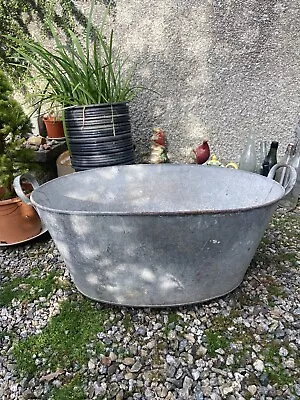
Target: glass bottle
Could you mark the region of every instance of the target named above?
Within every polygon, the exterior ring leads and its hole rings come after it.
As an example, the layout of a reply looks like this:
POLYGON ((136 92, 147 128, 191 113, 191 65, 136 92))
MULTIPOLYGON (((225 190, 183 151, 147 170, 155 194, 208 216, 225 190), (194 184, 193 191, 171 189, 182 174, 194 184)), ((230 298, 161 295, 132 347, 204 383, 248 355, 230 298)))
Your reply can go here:
MULTIPOLYGON (((291 152, 289 161, 287 163, 295 168, 297 173, 297 177, 296 182, 293 188, 290 193, 281 200, 279 204, 282 207, 287 211, 289 211, 295 209, 297 205, 299 199, 300 193, 300 138, 296 141, 296 145, 292 145, 292 152, 291 152)), ((287 183, 286 182, 286 177, 284 181, 283 179, 283 184, 287 183)))
POLYGON ((267 176, 271 168, 276 164, 277 164, 277 156, 278 142, 276 141, 272 141, 269 152, 268 153, 264 160, 264 162, 265 166, 268 161, 269 164, 269 168, 267 169, 266 167, 263 171, 263 167, 261 170, 261 175, 267 176))
POLYGON ((297 144, 297 140, 300 140, 300 117, 296 126, 295 133, 295 141, 297 144))
POLYGON ((270 170, 269 163, 268 161, 263 161, 260 172, 261 175, 266 176, 267 176, 270 170))
POLYGON ((257 159, 256 170, 257 173, 260 173, 261 168, 264 160, 267 155, 267 142, 265 141, 260 141, 259 144, 259 151, 257 155, 257 159))
MULTIPOLYGON (((290 143, 287 147, 284 156, 280 159, 279 163, 282 164, 287 164, 289 165, 294 153, 295 148, 294 144, 290 143)), ((282 185, 284 186, 287 180, 287 169, 285 168, 280 168, 278 173, 276 173, 276 181, 277 181, 282 185)))
POLYGON ((256 168, 256 164, 257 162, 256 157, 255 142, 252 134, 249 134, 243 151, 240 157, 239 164, 239 169, 240 169, 251 172, 255 172, 256 168))

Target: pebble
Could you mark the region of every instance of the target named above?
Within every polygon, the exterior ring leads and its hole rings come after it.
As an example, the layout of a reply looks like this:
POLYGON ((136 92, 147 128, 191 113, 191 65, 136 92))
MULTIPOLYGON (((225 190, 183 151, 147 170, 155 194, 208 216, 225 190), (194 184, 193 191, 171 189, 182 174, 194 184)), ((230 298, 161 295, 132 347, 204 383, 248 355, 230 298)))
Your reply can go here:
POLYGON ((300 384, 295 384, 294 386, 295 394, 300 397, 300 384))
POLYGON ((192 386, 193 382, 193 380, 187 376, 184 379, 182 389, 182 394, 183 398, 188 398, 190 394, 190 390, 192 386))
POLYGON ((224 397, 226 397, 235 390, 234 389, 231 385, 225 385, 221 387, 221 392, 224 397))
POLYGON ((285 361, 284 362, 284 366, 288 368, 289 369, 294 369, 295 367, 295 360, 292 358, 290 358, 285 361))
POLYGON ((288 350, 286 348, 282 347, 279 349, 279 355, 283 357, 286 357, 288 354, 288 350))
POLYGON ((191 372, 193 378, 196 382, 199 378, 200 376, 200 371, 198 370, 193 369, 191 372))
POLYGON ((126 357, 128 358, 124 358, 122 361, 123 364, 127 366, 131 366, 132 365, 135 363, 135 359, 133 358, 126 357))
POLYGON ((251 385, 247 387, 247 389, 252 396, 254 396, 256 394, 257 390, 257 386, 253 385, 251 385))
POLYGON ((253 365, 255 370, 259 372, 263 372, 264 368, 264 364, 262 360, 258 359, 253 363, 253 365))
POLYGON ((134 363, 130 371, 133 372, 139 372, 141 370, 142 366, 142 364, 138 361, 134 363))

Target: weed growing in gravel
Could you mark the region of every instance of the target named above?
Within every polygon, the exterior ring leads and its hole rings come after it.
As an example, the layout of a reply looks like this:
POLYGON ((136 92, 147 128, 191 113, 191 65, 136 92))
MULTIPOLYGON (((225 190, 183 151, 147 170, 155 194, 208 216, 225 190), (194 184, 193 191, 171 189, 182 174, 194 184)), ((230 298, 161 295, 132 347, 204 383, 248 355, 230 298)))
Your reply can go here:
POLYGON ((62 304, 60 314, 51 319, 47 327, 43 330, 41 334, 31 336, 17 343, 14 347, 13 352, 16 359, 16 369, 23 373, 32 376, 37 372, 37 366, 33 355, 40 360, 41 365, 40 369, 54 371, 58 368, 66 369, 71 368, 74 363, 81 365, 88 361, 89 357, 86 350, 86 344, 90 341, 95 338, 96 334, 102 330, 103 323, 108 315, 106 311, 97 309, 96 305, 90 301, 80 297, 78 301, 67 301, 62 304))
POLYGON ((268 304, 270 307, 274 307, 275 305, 275 300, 278 298, 286 298, 287 296, 287 294, 283 291, 282 287, 272 284, 268 286, 267 287, 268 294, 267 301, 268 299, 268 304))
POLYGON ((230 344, 241 343, 243 344, 243 349, 235 352, 235 361, 234 365, 238 368, 238 364, 241 359, 247 354, 249 346, 253 343, 253 337, 250 331, 242 326, 234 322, 234 319, 240 315, 238 310, 232 310, 228 316, 218 315, 214 317, 211 321, 211 327, 204 332, 207 344, 208 354, 213 358, 216 354, 216 349, 226 349, 230 347, 230 344))
POLYGON ((172 311, 169 311, 167 317, 167 321, 164 328, 164 332, 165 336, 168 336, 169 332, 177 325, 182 323, 182 318, 176 313, 172 311))
POLYGON ((13 299, 22 300, 26 300, 30 302, 39 297, 46 297, 57 288, 56 278, 58 274, 57 270, 48 274, 45 278, 41 278, 36 276, 31 276, 23 278, 22 277, 16 278, 3 285, 0 291, 0 306, 6 306, 10 304, 13 299))
POLYGON ((14 336, 12 332, 9 332, 5 330, 2 330, 0 333, 0 345, 1 347, 1 342, 5 337, 9 337, 12 338, 14 336))
POLYGON ((97 341, 95 345, 94 346, 95 353, 99 356, 104 353, 105 346, 102 341, 97 341))
POLYGON ((126 313, 123 320, 123 325, 127 332, 128 331, 133 327, 133 325, 130 314, 128 313, 126 313))
POLYGON ((268 343, 265 343, 263 353, 265 357, 265 362, 267 365, 266 370, 270 383, 280 385, 280 386, 292 384, 294 381, 294 377, 287 372, 283 367, 281 363, 281 357, 279 353, 280 348, 280 344, 272 342, 268 343))
POLYGON ((213 332, 212 330, 208 329, 204 332, 206 337, 207 343, 207 350, 208 354, 212 357, 215 356, 217 348, 218 349, 226 349, 229 347, 230 343, 229 339, 218 332, 213 332))
POLYGON ((77 375, 70 382, 59 388, 56 388, 52 391, 51 400, 84 400, 85 398, 85 394, 84 394, 82 378, 81 376, 77 375))

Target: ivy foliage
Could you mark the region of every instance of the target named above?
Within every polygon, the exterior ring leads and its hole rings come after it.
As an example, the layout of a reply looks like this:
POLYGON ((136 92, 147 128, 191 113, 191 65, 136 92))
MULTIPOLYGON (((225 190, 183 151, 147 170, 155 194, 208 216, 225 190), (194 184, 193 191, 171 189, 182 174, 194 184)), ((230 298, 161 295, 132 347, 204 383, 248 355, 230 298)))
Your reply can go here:
MULTIPOLYGON (((84 29, 87 24, 87 16, 76 6, 75 1, 68 0, 0 0, 0 30, 1 34, 0 51, 0 68, 4 70, 14 80, 19 78, 25 71, 19 63, 17 55, 5 35, 14 37, 18 39, 32 39, 30 31, 30 23, 34 21, 49 38, 52 37, 51 30, 48 25, 49 16, 54 24, 56 29, 64 33, 67 38, 69 37, 69 31, 75 31, 76 26, 81 25, 84 29), (10 62, 15 58, 15 66, 10 62)), ((107 0, 100 0, 103 4, 111 9, 115 7, 115 1, 107 0)))

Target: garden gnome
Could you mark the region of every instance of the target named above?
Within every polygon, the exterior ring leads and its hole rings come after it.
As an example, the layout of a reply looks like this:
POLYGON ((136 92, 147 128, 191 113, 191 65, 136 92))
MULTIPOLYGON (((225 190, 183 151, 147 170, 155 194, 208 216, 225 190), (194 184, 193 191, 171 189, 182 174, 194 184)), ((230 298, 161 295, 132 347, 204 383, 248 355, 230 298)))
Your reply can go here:
POLYGON ((197 164, 202 164, 206 162, 209 159, 210 155, 210 149, 207 140, 203 140, 202 144, 195 148, 193 151, 195 155, 195 160, 197 164))
POLYGON ((169 161, 167 154, 166 148, 165 137, 164 131, 160 128, 154 128, 153 130, 153 134, 151 138, 151 148, 150 163, 154 164, 165 163, 169 161))

